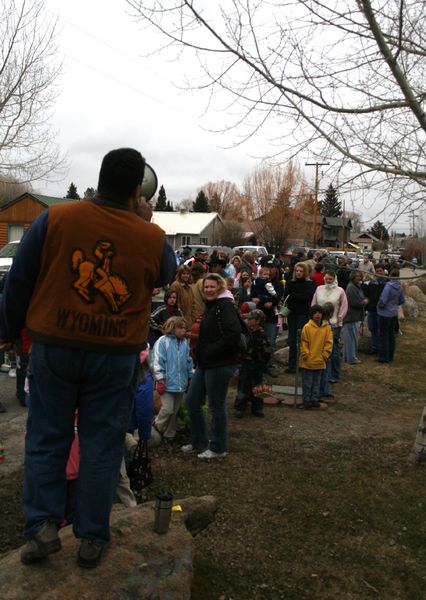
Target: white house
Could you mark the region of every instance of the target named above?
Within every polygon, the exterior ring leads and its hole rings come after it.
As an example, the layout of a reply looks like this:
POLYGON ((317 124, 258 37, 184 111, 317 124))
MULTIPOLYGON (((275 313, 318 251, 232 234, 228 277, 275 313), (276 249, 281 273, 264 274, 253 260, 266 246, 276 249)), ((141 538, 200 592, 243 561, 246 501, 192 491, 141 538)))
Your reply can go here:
POLYGON ((351 242, 355 244, 360 247, 362 252, 370 253, 373 249, 373 244, 376 242, 381 242, 378 238, 371 234, 367 232, 363 232, 351 237, 351 242))
POLYGON ((178 211, 174 212, 160 211, 154 211, 151 221, 163 229, 170 244, 175 249, 185 245, 213 245, 220 240, 223 226, 222 220, 218 213, 214 212, 204 213, 198 212, 178 211))

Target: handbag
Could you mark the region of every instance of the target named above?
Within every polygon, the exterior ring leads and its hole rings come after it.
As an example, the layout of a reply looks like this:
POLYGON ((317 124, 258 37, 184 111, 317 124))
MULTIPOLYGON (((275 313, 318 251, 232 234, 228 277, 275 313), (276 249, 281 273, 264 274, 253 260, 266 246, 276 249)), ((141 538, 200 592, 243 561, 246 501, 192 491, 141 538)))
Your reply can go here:
POLYGON ((291 310, 289 308, 287 304, 288 298, 289 300, 290 295, 287 295, 283 302, 282 306, 280 308, 279 313, 282 317, 286 318, 287 317, 291 314, 291 310))
POLYGON ((135 491, 140 491, 151 484, 154 480, 151 465, 151 460, 148 454, 148 442, 145 440, 139 440, 128 469, 128 474, 131 489, 135 491))

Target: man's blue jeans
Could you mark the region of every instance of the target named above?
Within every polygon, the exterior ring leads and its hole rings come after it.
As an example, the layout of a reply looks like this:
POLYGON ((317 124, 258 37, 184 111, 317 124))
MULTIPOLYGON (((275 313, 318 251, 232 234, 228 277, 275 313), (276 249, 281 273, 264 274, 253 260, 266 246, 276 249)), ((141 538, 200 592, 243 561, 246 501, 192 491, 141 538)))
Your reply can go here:
POLYGON ((272 352, 271 357, 268 363, 268 368, 271 368, 274 364, 274 354, 276 350, 276 340, 278 332, 277 324, 275 323, 265 322, 263 326, 266 336, 271 346, 271 350, 272 352))
POLYGON ((24 533, 25 537, 32 537, 48 519, 60 525, 65 513, 67 484, 65 470, 74 433, 74 415, 78 408, 78 430, 80 445, 80 468, 77 482, 75 519, 73 526, 76 537, 88 539, 100 544, 105 544, 110 540, 109 520, 123 454, 123 444, 135 395, 138 372, 138 358, 136 354, 126 355, 105 354, 49 345, 34 343, 31 351, 29 384, 31 400, 28 415, 25 451, 23 506, 26 522, 24 533))
POLYGON ((358 362, 357 350, 358 352, 358 322, 352 322, 343 324, 343 335, 344 347, 343 351, 345 364, 346 363, 352 364, 358 362))
POLYGON ((340 349, 339 347, 341 331, 341 327, 336 326, 332 326, 333 338, 333 347, 331 355, 329 360, 329 364, 328 379, 339 383, 340 377, 340 349))
POLYGON ((197 368, 194 373, 186 399, 190 418, 191 435, 192 445, 196 451, 202 452, 209 447, 213 452, 222 453, 228 451, 228 436, 226 402, 226 397, 230 380, 238 365, 231 365, 207 369, 197 368), (208 399, 208 405, 211 415, 211 426, 210 447, 205 417, 202 411, 206 395, 208 399))
POLYGON ((299 315, 291 313, 287 318, 288 330, 289 359, 289 369, 295 370, 296 368, 298 349, 298 345, 300 341, 300 333, 298 337, 298 331, 302 332, 301 331, 309 319, 308 315, 299 315))
POLYGON ((376 311, 368 311, 367 320, 368 328, 371 334, 371 348, 372 352, 377 352, 379 347, 379 335, 378 316, 376 311))
POLYGON ((388 317, 378 316, 379 340, 378 352, 379 352, 378 360, 381 362, 393 362, 396 343, 395 336, 395 332, 398 322, 398 317, 388 317))

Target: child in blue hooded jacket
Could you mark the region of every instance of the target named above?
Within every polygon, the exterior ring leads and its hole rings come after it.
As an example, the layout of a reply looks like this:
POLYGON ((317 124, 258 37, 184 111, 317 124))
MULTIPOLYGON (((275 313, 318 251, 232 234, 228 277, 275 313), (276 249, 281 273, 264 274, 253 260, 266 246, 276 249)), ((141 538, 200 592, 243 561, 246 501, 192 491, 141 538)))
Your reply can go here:
POLYGON ((163 441, 171 443, 175 437, 177 425, 177 415, 179 407, 193 374, 193 365, 188 342, 186 338, 187 326, 184 317, 170 317, 163 326, 164 335, 158 339, 153 348, 153 370, 156 387, 161 399, 161 408, 154 422, 154 426, 163 437, 163 441))

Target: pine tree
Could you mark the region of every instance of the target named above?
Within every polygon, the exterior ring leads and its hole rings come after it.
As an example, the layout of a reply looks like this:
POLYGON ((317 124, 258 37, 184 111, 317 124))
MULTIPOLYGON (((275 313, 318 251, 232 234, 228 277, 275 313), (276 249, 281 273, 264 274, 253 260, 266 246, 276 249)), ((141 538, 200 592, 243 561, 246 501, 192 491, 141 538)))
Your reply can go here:
POLYGON ((73 199, 78 200, 80 199, 80 197, 77 191, 77 188, 73 182, 72 181, 68 189, 67 193, 65 197, 69 199, 73 199))
POLYGON ((173 205, 170 201, 167 201, 166 207, 166 211, 171 212, 175 211, 174 210, 173 205))
POLYGON ((95 197, 96 191, 93 187, 88 187, 84 193, 84 199, 90 199, 95 197))
POLYGON ((327 190, 325 195, 324 200, 318 202, 318 208, 320 213, 325 217, 338 217, 342 215, 342 206, 335 189, 331 183, 327 190))
POLYGON ((389 234, 387 229, 384 224, 380 221, 376 221, 371 228, 368 229, 367 232, 373 235, 377 238, 382 241, 389 241, 389 234))
POLYGON ((155 208, 156 211, 167 211, 167 198, 165 190, 163 185, 162 184, 159 190, 157 202, 155 208))
POLYGON ((195 201, 193 203, 193 212, 211 212, 210 210, 208 197, 206 195, 201 189, 197 196, 195 201))

